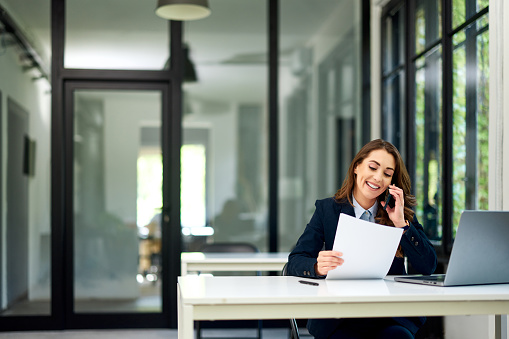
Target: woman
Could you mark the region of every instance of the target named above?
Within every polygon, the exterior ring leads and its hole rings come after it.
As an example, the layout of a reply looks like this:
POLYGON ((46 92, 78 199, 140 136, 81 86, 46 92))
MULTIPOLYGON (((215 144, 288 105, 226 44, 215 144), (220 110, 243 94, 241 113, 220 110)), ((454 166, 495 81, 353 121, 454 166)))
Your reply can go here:
MULTIPOLYGON (((437 262, 435 250, 427 238, 412 209, 416 202, 415 198, 409 193, 411 186, 409 175, 398 151, 391 143, 378 139, 370 142, 361 149, 352 161, 342 186, 333 197, 315 201, 316 210, 290 255, 287 269, 288 275, 319 278, 325 278, 328 272, 336 268, 340 269, 344 261, 341 257, 342 253, 332 250, 339 215, 343 213, 360 218, 366 211, 370 221, 405 229, 400 244, 388 274, 397 275, 406 274, 404 263, 404 255, 415 270, 422 274, 430 274, 434 272, 437 262), (384 210, 386 191, 393 196, 394 205, 389 204, 384 210)), ((412 338, 425 321, 425 317, 413 318, 402 318, 352 319, 317 319, 308 321, 309 332, 317 338, 412 338)))

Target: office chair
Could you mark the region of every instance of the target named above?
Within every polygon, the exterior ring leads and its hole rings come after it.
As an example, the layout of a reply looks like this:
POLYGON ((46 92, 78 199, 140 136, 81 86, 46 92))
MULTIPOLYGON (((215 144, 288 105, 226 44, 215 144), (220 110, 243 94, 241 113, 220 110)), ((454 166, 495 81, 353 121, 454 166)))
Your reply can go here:
MULTIPOLYGON (((293 319, 289 319, 290 323, 290 334, 289 339, 300 339, 300 336, 298 328, 296 319, 292 318, 293 319)), ((287 267, 288 263, 286 263, 283 268, 282 271, 282 276, 287 276, 287 267)))
MULTIPOLYGON (((249 243, 239 242, 218 242, 216 243, 204 244, 200 249, 201 252, 206 253, 255 253, 259 252, 256 246, 249 243)), ((262 339, 262 320, 258 320, 257 335, 258 339, 262 339)), ((200 322, 197 320, 196 325, 197 339, 202 339, 200 322)), ((261 275, 261 272, 257 272, 257 275, 261 275)))
POLYGON ((240 242, 236 243, 232 242, 233 243, 225 242, 219 242, 213 243, 205 244, 201 246, 200 251, 206 253, 256 253, 260 251, 253 245, 249 243, 244 243, 240 242))

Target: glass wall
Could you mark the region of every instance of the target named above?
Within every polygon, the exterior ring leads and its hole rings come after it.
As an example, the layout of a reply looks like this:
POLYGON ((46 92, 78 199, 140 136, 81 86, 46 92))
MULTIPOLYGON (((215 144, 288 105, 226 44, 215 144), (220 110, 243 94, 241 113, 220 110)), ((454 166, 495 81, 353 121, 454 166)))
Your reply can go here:
POLYGON ((51 86, 49 82, 49 74, 51 53, 50 30, 50 0, 21 1, 11 0, 0 0, 0 76, 0 254, 0 315, 5 316, 30 315, 51 315, 51 280, 50 167, 51 86))
POLYGON ((281 0, 280 6, 279 95, 279 169, 279 250, 290 252, 314 211, 314 200, 333 196, 342 183, 350 163, 360 146, 362 124, 360 98, 360 45, 361 2, 332 0, 316 2, 289 0, 281 0))
POLYGON ((188 60, 184 78, 183 139, 182 156, 181 215, 184 251, 199 250, 205 242, 247 242, 253 244, 261 251, 268 251, 267 226, 268 153, 267 116, 268 71, 267 60, 267 7, 265 1, 217 0, 211 3, 213 14, 205 19, 184 23, 184 41, 188 60))
POLYGON ((157 91, 76 90, 74 94, 74 304, 75 313, 106 312, 158 312, 162 311, 161 292, 161 217, 162 195, 161 118, 161 93, 157 91))
POLYGON ((64 64, 65 68, 135 70, 160 70, 168 67, 169 49, 169 26, 168 21, 157 17, 154 12, 157 1, 138 0, 134 1, 114 0, 66 0, 66 28, 64 58, 64 64))

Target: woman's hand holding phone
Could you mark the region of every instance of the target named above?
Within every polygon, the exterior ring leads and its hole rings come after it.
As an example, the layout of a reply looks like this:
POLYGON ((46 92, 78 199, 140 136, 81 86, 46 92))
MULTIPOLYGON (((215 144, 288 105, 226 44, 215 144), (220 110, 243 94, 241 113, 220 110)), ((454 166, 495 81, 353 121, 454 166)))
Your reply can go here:
POLYGON ((394 199, 390 193, 389 194, 389 189, 387 189, 386 192, 385 204, 384 204, 383 208, 386 212, 387 207, 393 208, 395 207, 395 203, 394 199))
POLYGON ((389 217, 392 221, 396 227, 402 227, 406 226, 406 223, 404 215, 404 193, 402 189, 392 184, 391 184, 387 190, 387 196, 385 200, 383 205, 383 209, 388 213, 389 217))

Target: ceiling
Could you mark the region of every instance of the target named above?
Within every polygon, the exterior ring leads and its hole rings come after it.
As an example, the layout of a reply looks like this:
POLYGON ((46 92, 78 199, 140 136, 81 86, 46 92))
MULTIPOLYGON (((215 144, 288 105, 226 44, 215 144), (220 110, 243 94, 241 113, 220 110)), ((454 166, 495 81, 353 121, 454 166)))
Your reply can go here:
MULTIPOLYGON (((188 87, 189 91, 208 95, 210 99, 226 95, 236 95, 240 100, 257 101, 266 96, 267 72, 267 0, 210 0, 211 16, 202 20, 187 22, 184 26, 184 41, 190 46, 190 55, 197 68, 199 83, 188 87)), ((169 23, 155 15, 156 0, 67 0, 66 15, 65 67, 72 68, 117 69, 162 69, 169 58, 169 23)), ((280 37, 281 63, 285 62, 295 49, 299 48, 316 35, 337 7, 351 0, 280 0, 280 37)), ((0 4, 12 15, 46 61, 50 61, 50 0, 0 0, 0 4)))

